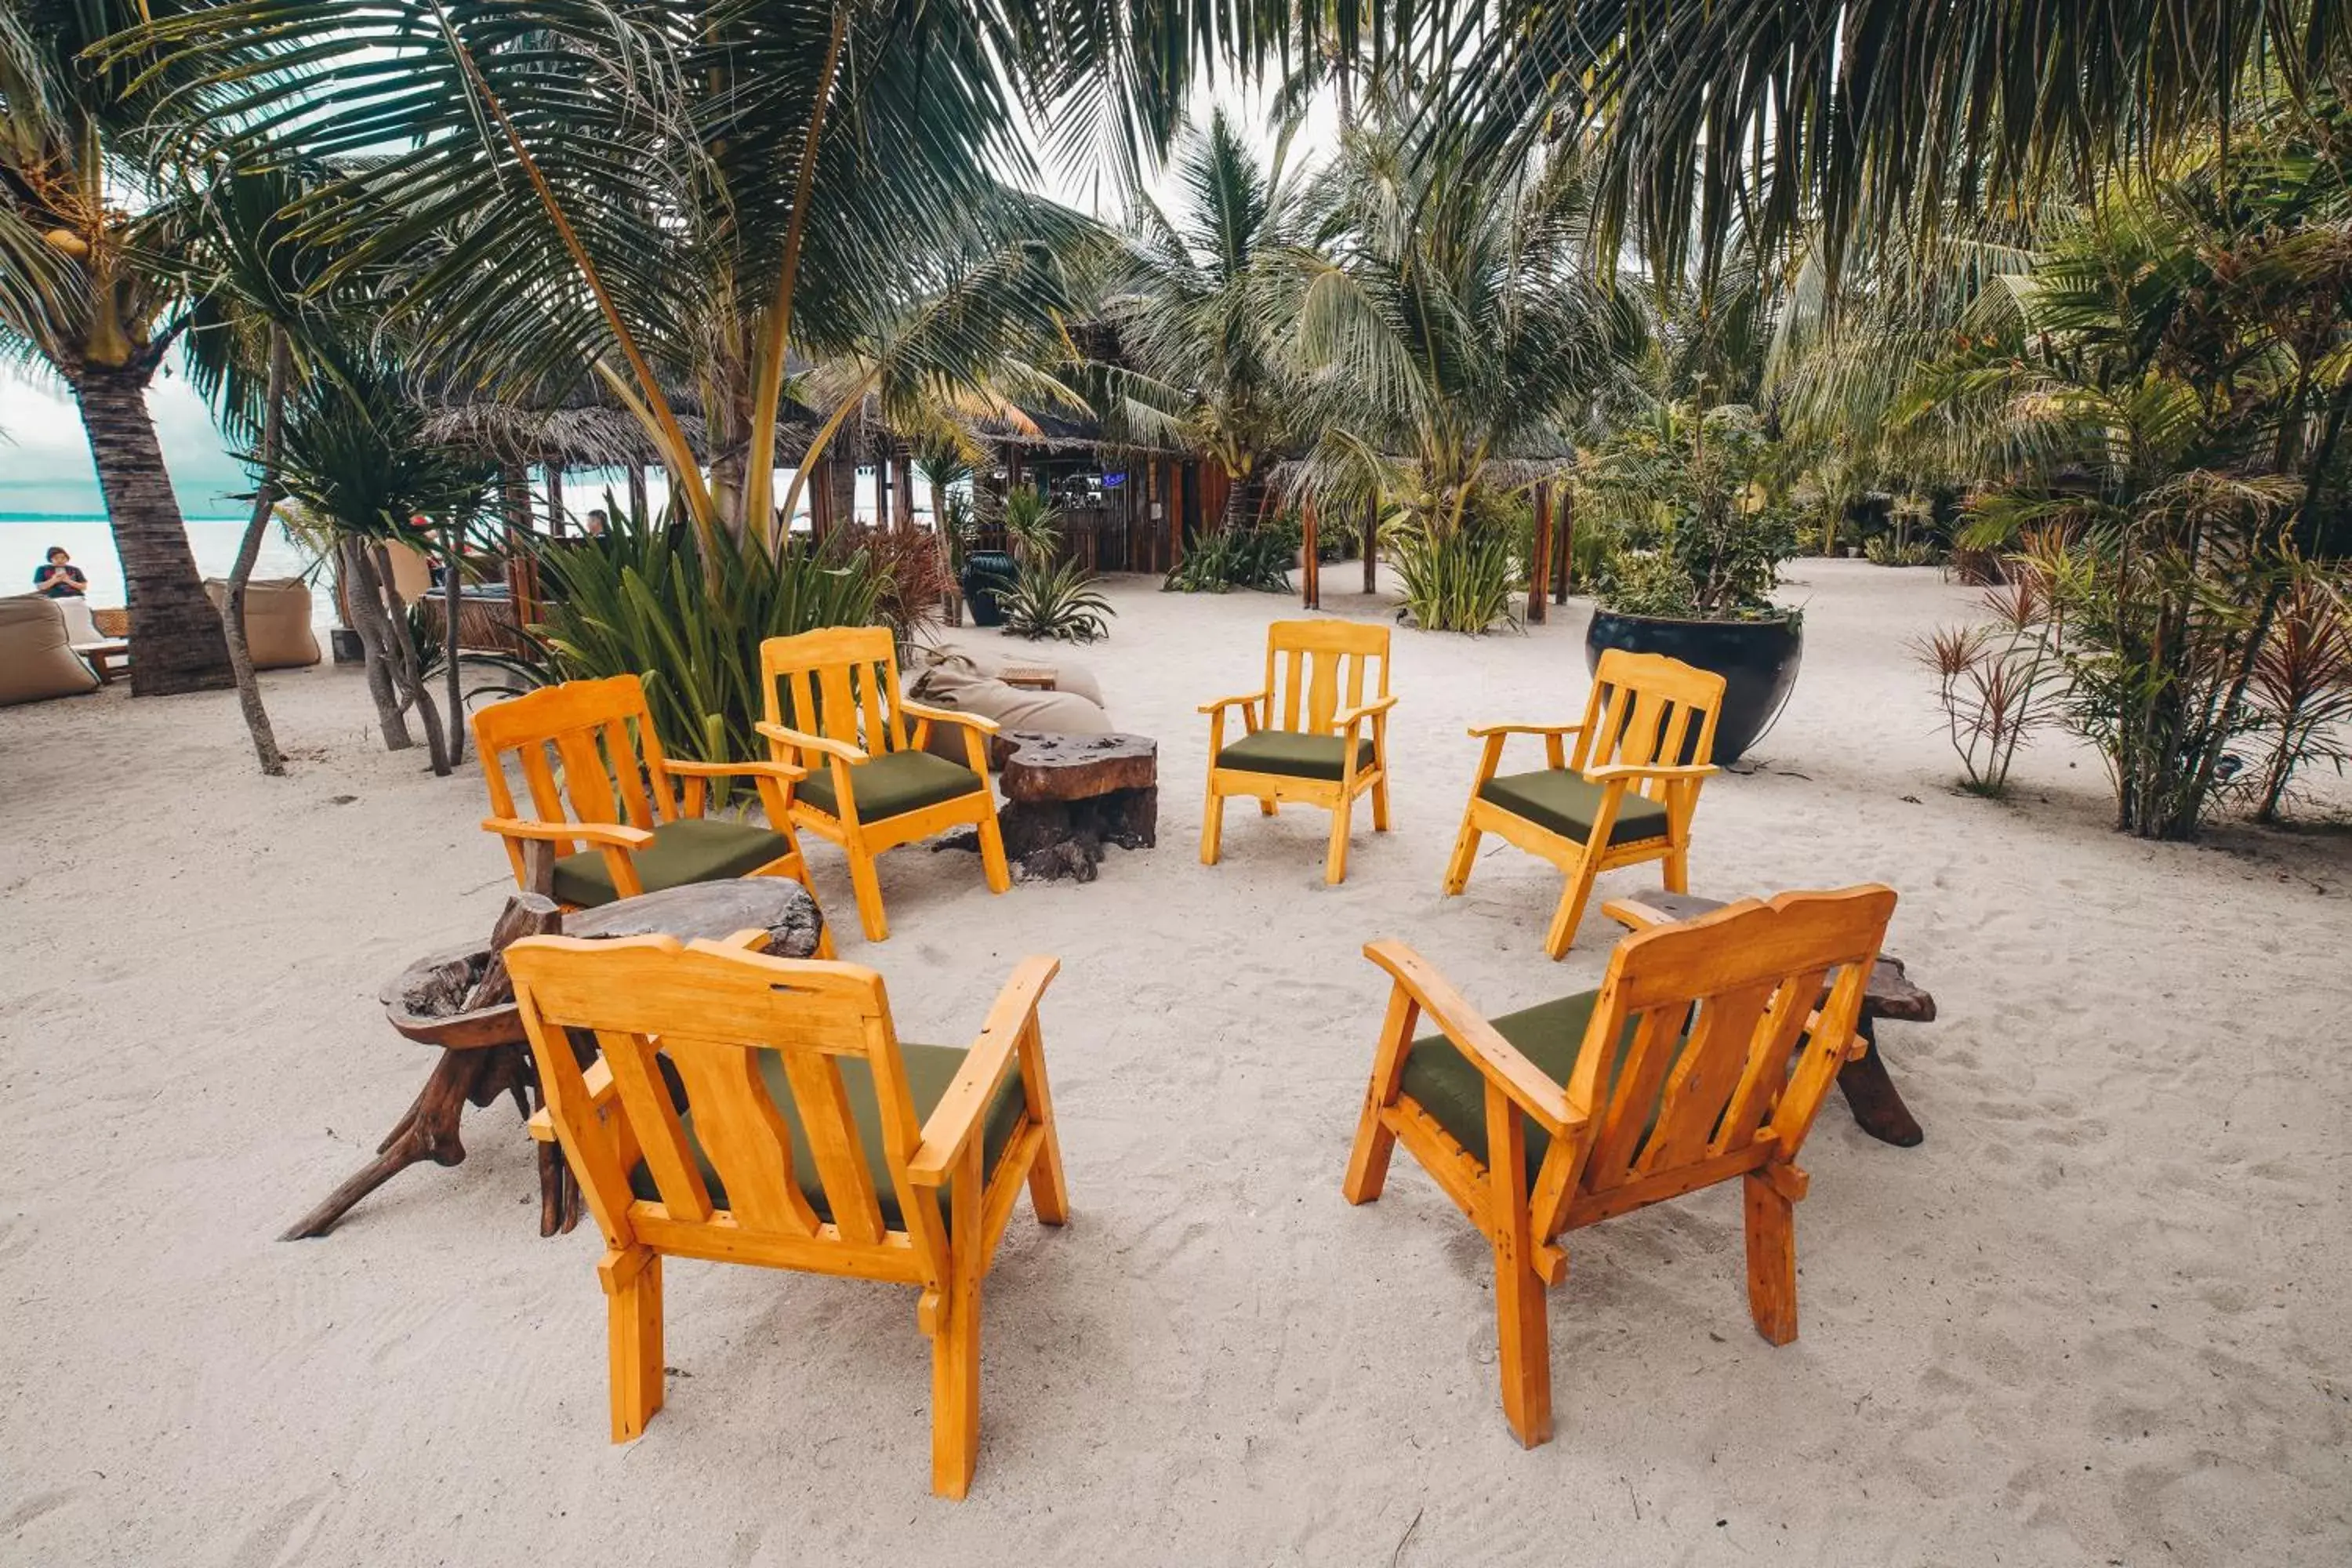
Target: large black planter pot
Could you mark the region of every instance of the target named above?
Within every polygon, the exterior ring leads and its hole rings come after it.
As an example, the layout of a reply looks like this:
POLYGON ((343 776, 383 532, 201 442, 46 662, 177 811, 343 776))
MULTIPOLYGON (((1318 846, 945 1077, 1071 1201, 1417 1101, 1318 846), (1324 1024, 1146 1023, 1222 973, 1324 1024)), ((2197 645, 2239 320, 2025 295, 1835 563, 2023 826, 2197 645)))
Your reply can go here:
POLYGON ((1795 616, 1762 621, 1696 621, 1622 615, 1595 608, 1585 640, 1588 666, 1597 667, 1602 650, 1614 647, 1633 652, 1662 654, 1723 676, 1727 685, 1710 761, 1720 766, 1737 761, 1775 719, 1796 681, 1802 650, 1801 621, 1795 616))
POLYGON ((1012 585, 1018 567, 1013 557, 1003 552, 983 551, 968 553, 960 584, 974 626, 990 628, 1003 625, 1004 615, 998 596, 1012 585))

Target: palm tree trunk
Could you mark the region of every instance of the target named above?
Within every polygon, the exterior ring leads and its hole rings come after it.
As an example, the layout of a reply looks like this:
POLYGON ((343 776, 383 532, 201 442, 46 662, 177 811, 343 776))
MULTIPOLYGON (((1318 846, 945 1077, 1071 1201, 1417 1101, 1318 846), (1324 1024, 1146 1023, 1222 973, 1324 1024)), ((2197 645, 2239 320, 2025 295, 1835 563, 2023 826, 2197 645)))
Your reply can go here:
POLYGON ((444 581, 444 646, 448 725, 446 732, 448 761, 453 766, 464 760, 465 731, 459 659, 459 624, 462 587, 461 562, 464 524, 454 524, 448 532, 444 581))
POLYGON ((285 387, 290 373, 290 349, 283 329, 272 329, 258 479, 252 511, 229 576, 222 616, 226 647, 243 712, 262 773, 268 776, 283 776, 286 765, 261 696, 251 659, 245 619, 246 594, 276 499, 285 387))
POLYGON ((345 586, 344 599, 351 620, 365 648, 366 678, 378 712, 380 728, 387 751, 407 750, 415 744, 406 726, 404 708, 391 674, 394 662, 383 605, 383 589, 365 541, 356 535, 344 535, 338 542, 339 576, 345 586))
POLYGON ((80 411, 126 584, 133 652, 130 671, 133 696, 167 695, 231 687, 235 680, 221 618, 204 592, 144 396, 149 374, 144 369, 84 364, 68 377, 80 411))

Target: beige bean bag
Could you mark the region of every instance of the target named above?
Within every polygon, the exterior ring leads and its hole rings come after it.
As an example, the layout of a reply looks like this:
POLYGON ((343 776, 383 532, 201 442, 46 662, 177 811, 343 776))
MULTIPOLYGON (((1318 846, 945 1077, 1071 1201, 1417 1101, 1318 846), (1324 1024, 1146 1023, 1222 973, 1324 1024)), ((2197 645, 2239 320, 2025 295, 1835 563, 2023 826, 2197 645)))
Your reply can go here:
MULTIPOLYGON (((908 694, 919 702, 995 720, 1004 729, 1073 734, 1105 734, 1114 730, 1108 715, 1096 700, 1075 689, 1041 690, 1013 687, 985 673, 961 650, 921 650, 913 658, 930 660, 909 682, 908 694)), ((958 763, 965 760, 965 731, 952 725, 934 725, 926 750, 958 763)))
MULTIPOLYGON (((245 621, 248 647, 254 668, 257 670, 315 666, 322 655, 311 626, 312 600, 309 585, 300 578, 248 581, 246 593, 245 621)), ((216 610, 225 607, 228 584, 222 579, 207 579, 205 587, 216 610)))
POLYGON ((999 679, 1009 664, 1055 669, 1056 692, 1079 694, 1098 708, 1107 707, 1099 684, 1091 671, 1080 666, 1039 656, 1031 644, 1006 647, 1001 638, 996 647, 961 643, 943 643, 933 648, 918 648, 911 658, 919 667, 925 658, 955 658, 967 661, 980 675, 999 679))
POLYGON ((92 691, 100 686, 99 677, 71 648, 67 620, 58 602, 35 595, 0 597, 0 705, 11 705, 92 691))

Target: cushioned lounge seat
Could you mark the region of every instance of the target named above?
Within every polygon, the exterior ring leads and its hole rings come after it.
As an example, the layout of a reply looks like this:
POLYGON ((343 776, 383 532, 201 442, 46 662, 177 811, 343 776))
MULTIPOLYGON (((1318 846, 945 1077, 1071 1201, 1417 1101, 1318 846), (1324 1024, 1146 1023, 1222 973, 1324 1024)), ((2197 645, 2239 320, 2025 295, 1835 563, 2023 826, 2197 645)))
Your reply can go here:
MULTIPOLYGON (((633 862, 646 891, 745 876, 789 853, 790 845, 782 834, 751 824, 719 818, 685 818, 655 826, 653 845, 633 854, 633 862)), ((616 893, 603 853, 591 849, 559 858, 554 867, 553 893, 560 902, 592 909, 615 900, 616 893)))
MULTIPOLYGON (((883 753, 851 768, 853 792, 860 822, 877 822, 975 793, 983 787, 981 778, 969 768, 923 751, 906 750, 883 753)), ((821 754, 812 753, 804 760, 810 769, 809 776, 795 786, 795 798, 830 816, 839 816, 831 763, 821 754)))
MULTIPOLYGON (((1213 762, 1217 767, 1250 772, 1338 781, 1344 776, 1346 753, 1344 737, 1271 730, 1263 730, 1226 742, 1213 762)), ((1377 752, 1370 738, 1358 738, 1356 764, 1360 773, 1373 766, 1377 752)))
MULTIPOLYGON (((890 1228, 904 1229, 903 1212, 884 1152, 877 1100, 867 1059, 836 1054, 845 1093, 884 1222, 890 1228)), ((821 1220, 831 1222, 832 1212, 779 1055, 763 1049, 758 1057, 766 1089, 790 1131, 795 1180, 821 1220)), ((901 1042, 898 1046, 918 1124, 928 1119, 969 1054, 963 1049, 901 1042)), ((983 1172, 992 1172, 1012 1137, 1024 1103, 1019 1074, 1010 1072, 991 1103, 982 1128, 983 1172)), ((690 1106, 680 1119, 715 1207, 729 1207, 723 1184, 701 1148, 690 1106)), ((646 1201, 662 1201, 649 1171, 641 1164, 632 1173, 632 1191, 646 1201)), ((950 1214, 950 1182, 937 1190, 943 1224, 950 1214)))
MULTIPOLYGON (((1482 1158, 1489 1146, 1485 1104, 1485 1079, 1442 1033, 1414 1040, 1400 1086, 1466 1149, 1482 1158)), ((1565 1086, 1574 1068, 1599 992, 1587 991, 1491 1019, 1493 1026, 1553 1082, 1565 1086)), ((1531 1121, 1526 1127, 1528 1182, 1533 1188, 1550 1135, 1531 1121)), ((1635 1024, 1630 1023, 1621 1037, 1597 1103, 1607 1105, 1634 1036, 1635 1024)), ((1643 1142, 1655 1122, 1657 1105, 1654 1101, 1643 1129, 1643 1142)), ((1659 1095, 1662 1099, 1667 1074, 1660 1074, 1659 1095)))
MULTIPOLYGON (((1537 772, 1492 777, 1478 788, 1479 798, 1580 843, 1588 841, 1604 789, 1570 770, 1542 770, 1537 772)), ((1611 846, 1667 837, 1670 818, 1664 805, 1628 790, 1622 795, 1609 837, 1611 846)))

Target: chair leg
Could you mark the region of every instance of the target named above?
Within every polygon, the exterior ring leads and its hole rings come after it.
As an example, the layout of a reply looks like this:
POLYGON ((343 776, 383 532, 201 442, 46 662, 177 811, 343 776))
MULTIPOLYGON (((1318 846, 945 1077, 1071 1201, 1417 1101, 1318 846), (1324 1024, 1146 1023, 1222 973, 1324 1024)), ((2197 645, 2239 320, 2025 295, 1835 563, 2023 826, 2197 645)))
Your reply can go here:
POLYGON ((1751 1313, 1759 1334, 1771 1344, 1783 1345, 1798 1337, 1793 1204, 1758 1172, 1743 1177, 1748 1285, 1751 1313))
POLYGON ((878 943, 887 939, 888 928, 874 856, 862 846, 854 844, 848 847, 848 866, 864 932, 868 941, 878 943))
POLYGON ((1374 831, 1378 833, 1385 833, 1391 830, 1388 788, 1388 776, 1384 768, 1376 775, 1371 790, 1374 831))
POLYGON ((978 823, 978 833, 986 884, 992 893, 1003 894, 1010 889, 1011 880, 1000 825, 995 812, 992 808, 978 823))
POLYGON ((665 1391, 660 1255, 640 1248, 624 1252, 607 1252, 598 1267, 599 1279, 608 1298, 609 1375, 613 1442, 621 1443, 637 1438, 662 1405, 665 1391))
POLYGON ((1664 889, 1669 892, 1685 893, 1688 892, 1687 848, 1685 845, 1675 847, 1665 856, 1662 869, 1662 878, 1664 889))
POLYGON ((1544 944, 1547 954, 1554 960, 1563 957, 1570 949, 1597 875, 1593 856, 1589 849, 1569 878, 1559 904, 1547 931, 1544 944))
POLYGON ((1381 1070, 1377 1066, 1355 1135, 1343 1184, 1343 1197, 1353 1205, 1377 1201, 1381 1196, 1395 1142, 1395 1134, 1381 1118, 1385 1102, 1381 1070))
POLYGON ((932 1490, 938 1495, 956 1500, 966 1496, 975 1469, 980 1420, 980 1295, 978 1277, 958 1258, 950 1287, 942 1294, 942 1311, 933 1337, 932 1400, 932 1490))
POLYGON ((1326 871, 1327 884, 1337 885, 1344 881, 1353 800, 1344 795, 1335 804, 1326 871))
POLYGON ((1201 860, 1203 865, 1213 866, 1218 862, 1226 796, 1220 794, 1213 782, 1208 788, 1204 805, 1201 846, 1201 860))
POLYGON ((1482 832, 1475 826, 1471 810, 1466 808, 1445 874, 1443 891, 1447 896, 1456 896, 1464 891, 1470 878, 1482 837, 1482 832))
POLYGON ((1263 796, 1257 799, 1262 816, 1271 817, 1276 816, 1278 807, 1278 801, 1273 796, 1263 796))
POLYGON ((1544 1283, 1534 1271, 1530 1259, 1514 1248, 1496 1247, 1495 1252, 1499 1363, 1505 1416, 1522 1445, 1530 1448, 1550 1441, 1553 1433, 1547 1308, 1544 1283))

